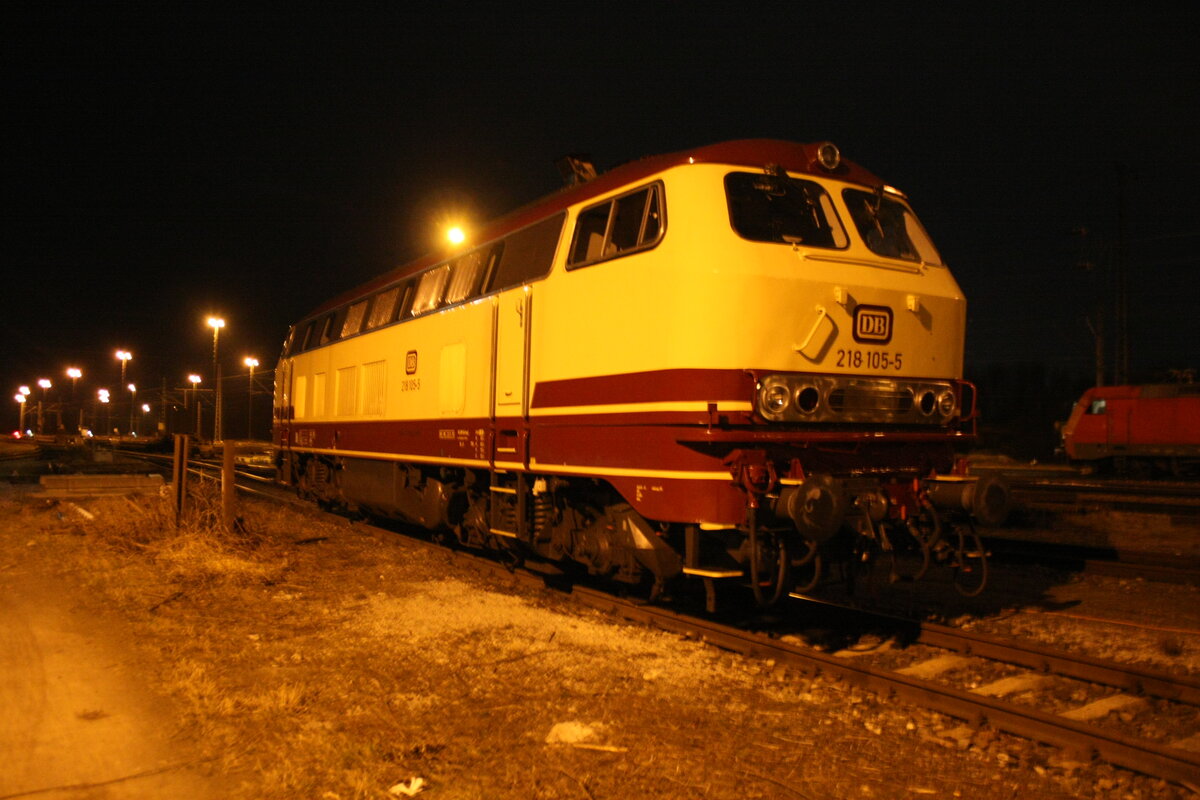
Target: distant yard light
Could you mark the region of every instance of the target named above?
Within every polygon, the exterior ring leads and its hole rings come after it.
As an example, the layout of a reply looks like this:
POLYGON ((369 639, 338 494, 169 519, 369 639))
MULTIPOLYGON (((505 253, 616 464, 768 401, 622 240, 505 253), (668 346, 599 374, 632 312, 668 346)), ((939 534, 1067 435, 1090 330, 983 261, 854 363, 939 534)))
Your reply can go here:
POLYGON ((447 237, 450 242, 455 245, 459 245, 465 242, 466 236, 465 232, 460 226, 452 226, 447 233, 447 237))

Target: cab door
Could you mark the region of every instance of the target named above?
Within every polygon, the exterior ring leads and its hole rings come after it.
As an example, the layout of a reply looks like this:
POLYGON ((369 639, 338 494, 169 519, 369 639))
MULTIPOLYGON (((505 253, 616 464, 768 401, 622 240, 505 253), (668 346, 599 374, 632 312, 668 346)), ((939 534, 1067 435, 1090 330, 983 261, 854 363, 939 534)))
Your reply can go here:
POLYGON ((529 354, 533 304, 532 286, 523 285, 497 295, 495 311, 495 347, 492 412, 496 427, 494 460, 513 466, 527 464, 527 441, 525 421, 529 407, 529 354))

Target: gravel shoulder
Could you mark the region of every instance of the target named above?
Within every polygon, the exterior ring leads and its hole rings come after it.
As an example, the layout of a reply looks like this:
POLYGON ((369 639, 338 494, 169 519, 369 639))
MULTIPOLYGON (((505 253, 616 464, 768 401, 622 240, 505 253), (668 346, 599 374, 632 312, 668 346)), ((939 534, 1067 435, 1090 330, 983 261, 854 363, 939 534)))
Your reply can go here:
MULTIPOLYGON (((1187 797, 1187 790, 1099 764, 1080 763, 1054 750, 889 701, 822 677, 807 677, 570 606, 557 596, 481 577, 446 555, 416 547, 398 535, 302 512, 242 503, 242 526, 234 537, 207 533, 202 521, 179 533, 165 526, 159 499, 62 502, 14 497, 0 494, 0 589, 15 601, 4 635, 26 649, 40 608, 65 608, 88 635, 60 639, 63 663, 116 664, 122 681, 139 688, 127 714, 115 699, 78 697, 55 711, 60 718, 93 710, 109 714, 86 723, 115 725, 117 716, 137 723, 106 738, 150 746, 141 763, 187 761, 193 768, 169 771, 174 779, 197 779, 196 797, 219 781, 224 797, 387 798, 415 790, 428 798, 838 798, 1187 797), (92 602, 72 606, 63 582, 74 582, 92 602)), ((16 722, 41 715, 37 679, 4 682, 5 711, 16 722)), ((1192 668, 1200 638, 1178 633, 1178 651, 1148 643, 1165 667, 1192 668)), ((25 746, 10 794, 48 778, 25 746)), ((1133 586, 1122 604, 1129 614, 1152 590, 1133 586)), ((1044 616, 1047 610, 1013 607, 1004 619, 1044 616)), ((1093 593, 1112 596, 1112 585, 1100 583, 1093 593)), ((992 608, 971 620, 995 620, 992 608)))

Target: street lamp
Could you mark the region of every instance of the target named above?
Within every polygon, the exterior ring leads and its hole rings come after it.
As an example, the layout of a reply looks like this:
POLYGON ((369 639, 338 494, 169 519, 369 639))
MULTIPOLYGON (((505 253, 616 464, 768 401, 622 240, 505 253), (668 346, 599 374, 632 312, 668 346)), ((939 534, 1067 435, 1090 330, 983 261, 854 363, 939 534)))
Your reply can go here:
POLYGON ((244 358, 243 363, 248 367, 249 373, 248 396, 247 419, 248 439, 253 440, 252 419, 253 389, 253 374, 255 367, 259 366, 259 361, 253 357, 248 356, 244 358))
POLYGON ((134 429, 135 425, 134 420, 135 413, 136 393, 137 389, 135 383, 129 383, 127 386, 131 396, 130 403, 130 418, 129 431, 136 435, 134 429))
MULTIPOLYGON (((201 377, 197 374, 188 374, 188 380, 192 385, 193 398, 196 406, 196 429, 195 434, 198 440, 200 434, 200 405, 197 392, 199 383, 201 382, 201 377)), ((186 406, 186 394, 185 396, 185 408, 186 406)))
POLYGON ((72 381, 72 398, 75 394, 77 380, 82 376, 82 371, 76 367, 68 367, 66 370, 66 374, 72 381))
POLYGON ((110 394, 109 390, 105 388, 97 389, 97 394, 99 402, 104 406, 105 421, 104 428, 104 437, 110 436, 109 423, 109 410, 108 405, 110 402, 110 394))
POLYGON ((15 401, 19 404, 19 425, 20 437, 24 437, 25 422, 24 421, 27 397, 24 393, 18 392, 14 396, 15 401))
POLYGON ((42 397, 38 404, 37 421, 38 435, 42 434, 43 430, 43 422, 44 406, 47 390, 52 387, 52 383, 49 379, 41 378, 37 382, 42 391, 42 397))
POLYGON ((209 317, 207 323, 213 330, 213 372, 215 384, 214 429, 213 439, 214 443, 219 443, 222 439, 221 431, 222 421, 222 404, 221 379, 218 358, 218 339, 220 330, 226 325, 224 319, 215 317, 209 317))
POLYGON ((128 361, 132 359, 132 352, 122 349, 118 349, 115 354, 115 357, 121 362, 121 384, 125 384, 126 374, 126 366, 128 361))

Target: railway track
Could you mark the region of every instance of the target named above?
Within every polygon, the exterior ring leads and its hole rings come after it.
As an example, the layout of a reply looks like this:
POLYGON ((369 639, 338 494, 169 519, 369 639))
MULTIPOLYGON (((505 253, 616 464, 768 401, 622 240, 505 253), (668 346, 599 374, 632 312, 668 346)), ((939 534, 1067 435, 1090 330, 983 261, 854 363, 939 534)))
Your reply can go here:
MULTIPOLYGON (((627 620, 709 643, 715 647, 794 668, 803 674, 826 674, 873 692, 981 726, 1056 746, 1084 760, 1099 758, 1112 764, 1195 789, 1200 786, 1200 753, 1179 747, 1177 741, 1156 741, 1123 731, 1104 719, 1114 712, 1131 716, 1135 728, 1140 714, 1172 714, 1190 719, 1193 730, 1200 731, 1200 680, 1143 669, 1023 642, 835 606, 836 613, 854 615, 893 632, 909 662, 901 667, 870 663, 872 658, 850 648, 829 652, 778 630, 758 631, 670 608, 618 597, 593 587, 563 584, 539 570, 510 568, 473 553, 450 549, 453 558, 468 560, 474 567, 535 587, 551 587, 584 606, 627 620), (1004 676, 981 686, 957 685, 953 676, 982 672, 1004 672, 1004 676), (1082 690, 1090 699, 1063 709, 1063 697, 1076 697, 1082 690)), ((823 605, 799 596, 791 599, 809 609, 823 605)), ((422 539, 414 539, 421 546, 440 547, 422 539)))
POLYGON ((1136 552, 1107 547, 1078 546, 991 536, 983 539, 991 559, 1013 563, 1036 564, 1056 567, 1064 570, 1105 576, 1200 586, 1200 560, 1154 552, 1136 552))
POLYGON ((1108 510, 1161 514, 1190 519, 1200 518, 1200 483, 1193 481, 1157 481, 1091 478, 1084 476, 1057 476, 1035 477, 1017 471, 1000 471, 1011 485, 1013 505, 1039 510, 1074 513, 1087 511, 1108 510))
MULTIPOLYGON (((973 727, 982 726, 1058 747, 1082 759, 1098 758, 1113 764, 1200 791, 1200 733, 1193 734, 1189 740, 1158 740, 1140 733, 1146 721, 1168 716, 1200 732, 1200 680, 1087 657, 1034 644, 826 604, 804 597, 791 598, 809 620, 814 608, 857 617, 856 626, 887 630, 891 644, 862 651, 851 648, 831 650, 805 642, 802 637, 777 630, 755 630, 674 609, 622 598, 594 588, 548 579, 547 572, 506 566, 474 553, 446 549, 420 538, 410 539, 419 546, 435 547, 482 570, 536 587, 551 586, 581 605, 634 622, 699 640, 751 658, 770 660, 805 674, 826 674, 880 695, 961 719, 973 727), (972 677, 989 674, 993 679, 982 683, 972 677)), ((274 488, 272 480, 239 470, 243 488, 273 501, 285 500, 291 494, 274 488)), ((382 535, 394 532, 377 527, 382 535)))

